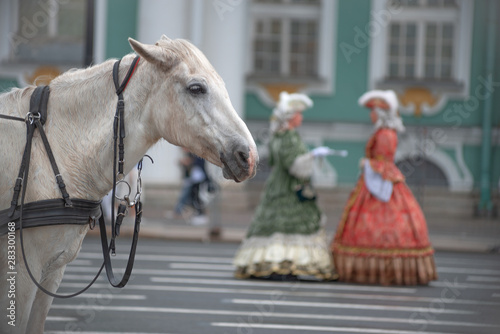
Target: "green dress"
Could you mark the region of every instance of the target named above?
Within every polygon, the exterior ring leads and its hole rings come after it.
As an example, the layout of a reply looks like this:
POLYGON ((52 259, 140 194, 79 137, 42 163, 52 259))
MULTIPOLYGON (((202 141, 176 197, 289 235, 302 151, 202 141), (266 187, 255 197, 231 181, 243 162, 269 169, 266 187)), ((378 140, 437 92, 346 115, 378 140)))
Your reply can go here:
POLYGON ((306 163, 305 169, 312 169, 312 157, 296 130, 275 133, 269 145, 269 163, 273 168, 271 174, 266 183, 264 192, 246 236, 235 257, 234 262, 236 269, 235 276, 240 278, 253 277, 264 277, 272 274, 316 276, 321 279, 332 279, 334 275, 332 261, 322 223, 322 214, 314 200, 300 201, 296 193, 296 187, 310 181, 310 172, 300 173, 303 177, 298 177, 290 172, 297 164, 298 158, 306 163))

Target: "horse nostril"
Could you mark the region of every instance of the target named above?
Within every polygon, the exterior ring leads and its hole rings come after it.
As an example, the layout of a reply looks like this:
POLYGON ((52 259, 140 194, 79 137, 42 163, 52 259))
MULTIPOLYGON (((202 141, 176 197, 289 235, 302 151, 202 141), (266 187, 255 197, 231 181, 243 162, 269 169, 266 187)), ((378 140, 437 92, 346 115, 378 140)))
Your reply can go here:
POLYGON ((239 159, 245 162, 248 160, 249 156, 250 155, 246 152, 241 151, 237 152, 237 157, 238 155, 239 159))

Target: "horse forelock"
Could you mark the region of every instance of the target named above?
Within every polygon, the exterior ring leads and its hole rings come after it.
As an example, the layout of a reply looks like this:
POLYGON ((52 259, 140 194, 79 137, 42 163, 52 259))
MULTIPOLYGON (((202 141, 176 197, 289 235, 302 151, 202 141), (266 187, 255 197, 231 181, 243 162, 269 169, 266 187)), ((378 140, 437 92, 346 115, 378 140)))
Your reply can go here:
POLYGON ((177 39, 170 42, 168 48, 174 52, 180 59, 184 63, 188 66, 191 74, 198 73, 201 69, 205 70, 205 75, 211 76, 215 80, 219 82, 223 82, 223 80, 203 53, 203 52, 187 40, 177 39))

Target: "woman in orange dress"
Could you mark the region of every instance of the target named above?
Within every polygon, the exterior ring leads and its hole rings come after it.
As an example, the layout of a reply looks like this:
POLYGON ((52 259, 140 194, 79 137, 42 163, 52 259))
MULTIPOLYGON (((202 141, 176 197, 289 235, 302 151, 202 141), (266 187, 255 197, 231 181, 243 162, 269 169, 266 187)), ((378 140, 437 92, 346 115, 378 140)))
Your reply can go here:
POLYGON ((437 277, 433 255, 434 251, 429 241, 427 226, 422 210, 405 182, 405 178, 394 163, 394 157, 397 146, 397 131, 404 131, 404 127, 397 111, 398 105, 396 94, 392 91, 369 91, 359 98, 359 104, 371 109, 371 118, 376 128, 366 146, 365 156, 360 162, 362 173, 348 200, 331 246, 335 265, 340 281, 388 285, 407 285, 426 284, 437 277))

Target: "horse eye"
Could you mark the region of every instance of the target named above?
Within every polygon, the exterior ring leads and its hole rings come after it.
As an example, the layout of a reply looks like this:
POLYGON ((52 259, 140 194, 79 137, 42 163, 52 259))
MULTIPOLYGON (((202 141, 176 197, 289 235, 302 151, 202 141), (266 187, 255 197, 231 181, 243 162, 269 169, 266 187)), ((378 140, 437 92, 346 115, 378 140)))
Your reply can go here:
POLYGON ((193 84, 188 87, 189 92, 193 95, 198 95, 207 93, 206 92, 206 88, 199 84, 193 84))

